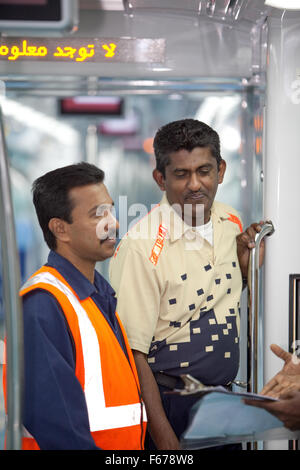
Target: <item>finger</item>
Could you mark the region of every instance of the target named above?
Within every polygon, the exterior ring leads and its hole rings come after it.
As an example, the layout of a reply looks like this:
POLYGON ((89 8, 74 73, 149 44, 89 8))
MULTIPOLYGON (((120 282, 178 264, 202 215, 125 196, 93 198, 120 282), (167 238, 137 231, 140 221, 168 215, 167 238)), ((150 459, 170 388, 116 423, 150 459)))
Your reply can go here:
POLYGON ((246 405, 252 406, 269 410, 269 409, 272 404, 267 401, 259 400, 243 399, 245 400, 243 400, 246 405))
POLYGON ((286 393, 292 393, 299 390, 299 384, 288 378, 279 375, 277 378, 277 383, 271 390, 267 391, 264 395, 271 396, 275 398, 280 398, 286 393))
POLYGON ((264 226, 264 221, 259 221, 261 222, 252 224, 253 228, 258 232, 260 232, 262 228, 263 224, 264 226))
POLYGON ((270 392, 271 392, 273 388, 277 385, 277 379, 275 378, 273 378, 266 384, 265 385, 260 393, 260 394, 265 395, 266 395, 270 392))
POLYGON ((280 385, 277 384, 271 389, 263 392, 265 393, 260 393, 260 394, 268 397, 276 398, 279 398, 280 394, 284 392, 285 390, 285 388, 280 385))
POLYGON ((252 242, 250 238, 245 234, 241 234, 237 240, 237 244, 239 252, 240 253, 249 252, 249 249, 251 249, 255 247, 255 242, 252 242))
MULTIPOLYGON (((247 228, 246 232, 249 237, 249 243, 255 243, 255 241, 257 234, 261 231, 262 227, 263 226, 259 223, 254 223, 249 227, 247 228)), ((264 240, 263 241, 262 239, 261 244, 263 244, 264 240)))
POLYGON ((285 362, 289 362, 291 360, 292 354, 286 351, 276 344, 271 344, 270 348, 274 354, 285 362))
POLYGON ((252 223, 249 228, 249 229, 255 233, 255 234, 260 232, 264 223, 265 222, 261 221, 258 223, 252 223))
POLYGON ((246 232, 250 238, 254 240, 254 239, 256 235, 259 231, 260 226, 252 224, 251 226, 246 229, 246 232))
POLYGON ((289 399, 294 397, 295 395, 295 394, 299 396, 299 390, 300 392, 299 385, 296 385, 292 382, 286 385, 285 385, 278 398, 283 399, 289 399))
POLYGON ((248 234, 251 238, 255 237, 256 234, 260 232, 264 223, 265 222, 261 221, 258 223, 253 223, 242 233, 244 234, 248 234))
POLYGON ((285 389, 285 388, 283 384, 278 384, 273 388, 272 393, 273 398, 275 396, 279 396, 281 392, 282 393, 285 389))
POLYGON ((251 238, 247 232, 244 232, 240 234, 237 236, 237 240, 241 245, 241 243, 245 245, 249 242, 250 239, 251 241, 251 238))
POLYGON ((245 245, 249 248, 253 248, 255 245, 255 238, 256 232, 250 227, 243 233, 241 238, 244 244, 245 245))
POLYGON ((282 393, 282 390, 278 391, 278 390, 275 391, 273 390, 264 395, 267 397, 274 398, 278 399, 280 397, 280 393, 282 393))

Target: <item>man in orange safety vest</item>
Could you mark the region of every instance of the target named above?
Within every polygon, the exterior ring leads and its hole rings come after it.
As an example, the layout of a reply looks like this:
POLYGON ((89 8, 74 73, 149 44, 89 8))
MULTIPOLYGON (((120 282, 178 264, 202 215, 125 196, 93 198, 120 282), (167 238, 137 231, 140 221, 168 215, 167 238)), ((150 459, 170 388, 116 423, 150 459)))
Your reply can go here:
POLYGON ((20 291, 23 301, 24 331, 24 420, 23 449, 42 449, 46 450, 73 449, 137 450, 143 449, 146 424, 146 415, 141 397, 139 382, 132 354, 124 330, 116 312, 116 298, 110 285, 95 269, 96 262, 102 261, 112 256, 115 250, 117 221, 113 214, 113 202, 104 184, 104 172, 93 165, 80 163, 51 171, 37 179, 33 185, 33 199, 38 219, 50 252, 47 263, 30 277, 20 291))

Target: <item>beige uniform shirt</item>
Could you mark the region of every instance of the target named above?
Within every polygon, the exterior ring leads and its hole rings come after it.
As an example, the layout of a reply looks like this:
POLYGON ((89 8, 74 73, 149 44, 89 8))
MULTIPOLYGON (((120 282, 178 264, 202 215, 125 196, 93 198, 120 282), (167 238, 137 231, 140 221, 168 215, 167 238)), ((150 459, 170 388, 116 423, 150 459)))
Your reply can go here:
POLYGON ((131 348, 148 354, 148 362, 153 371, 163 371, 170 374, 177 375, 189 373, 206 384, 225 384, 234 379, 239 365, 239 305, 242 286, 242 278, 237 257, 236 236, 243 230, 237 213, 232 207, 215 201, 212 207, 211 216, 213 227, 213 246, 201 236, 199 232, 183 222, 182 218, 172 209, 165 196, 160 204, 126 234, 119 244, 110 264, 110 281, 117 294, 117 311, 126 330, 131 348))

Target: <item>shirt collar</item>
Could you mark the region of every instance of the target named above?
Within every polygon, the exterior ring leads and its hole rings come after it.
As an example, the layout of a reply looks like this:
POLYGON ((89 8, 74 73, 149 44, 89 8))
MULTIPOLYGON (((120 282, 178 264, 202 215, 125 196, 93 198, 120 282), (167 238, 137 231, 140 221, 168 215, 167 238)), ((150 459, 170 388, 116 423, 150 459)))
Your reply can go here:
POLYGON ((104 294, 115 296, 115 292, 107 281, 95 270, 94 284, 91 283, 72 263, 62 256, 55 252, 51 250, 48 257, 48 261, 47 265, 52 267, 56 269, 64 278, 76 293, 81 301, 97 292, 104 294))
MULTIPOLYGON (((160 203, 161 223, 168 232, 169 237, 171 242, 175 241, 183 237, 186 232, 195 230, 195 228, 187 224, 183 220, 172 207, 168 201, 165 193, 160 203)), ((211 209, 211 217, 213 224, 221 222, 228 219, 229 214, 224 211, 222 207, 214 202, 211 209)))

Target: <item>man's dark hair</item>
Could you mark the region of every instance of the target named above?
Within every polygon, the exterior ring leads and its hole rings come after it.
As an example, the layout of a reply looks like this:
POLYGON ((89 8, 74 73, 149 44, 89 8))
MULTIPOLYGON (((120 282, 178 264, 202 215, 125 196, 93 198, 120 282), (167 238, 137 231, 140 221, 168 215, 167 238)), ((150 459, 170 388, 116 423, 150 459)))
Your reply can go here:
POLYGON ((210 148, 212 155, 216 158, 218 167, 222 159, 220 152, 220 140, 217 132, 213 130, 210 126, 200 121, 192 119, 183 119, 166 124, 158 130, 155 136, 153 145, 156 159, 156 167, 163 175, 165 178, 165 168, 170 162, 170 154, 184 149, 190 151, 197 147, 206 147, 210 148))
POLYGON ((72 223, 71 213, 74 207, 74 203, 69 196, 69 191, 73 188, 92 184, 103 183, 105 174, 102 170, 91 164, 83 162, 67 166, 49 172, 35 180, 32 186, 33 197, 33 201, 36 211, 39 223, 42 229, 45 241, 50 249, 55 250, 57 245, 55 237, 48 226, 50 219, 55 218, 59 218, 69 223, 72 223))

